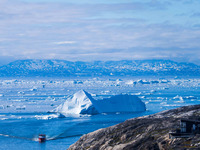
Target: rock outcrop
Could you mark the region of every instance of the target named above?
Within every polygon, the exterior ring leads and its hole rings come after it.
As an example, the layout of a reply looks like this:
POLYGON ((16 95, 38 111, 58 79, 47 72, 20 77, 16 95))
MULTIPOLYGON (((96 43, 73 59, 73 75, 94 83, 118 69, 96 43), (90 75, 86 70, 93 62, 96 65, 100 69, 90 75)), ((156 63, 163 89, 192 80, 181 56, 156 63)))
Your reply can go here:
POLYGON ((169 139, 169 132, 179 127, 180 121, 181 118, 187 119, 200 120, 200 105, 189 106, 181 107, 176 109, 165 111, 152 115, 131 119, 127 120, 124 122, 117 125, 102 129, 96 131, 82 136, 78 141, 69 147, 69 150, 168 150, 172 149, 172 150, 200 149, 200 135, 198 134, 192 137, 188 138, 181 138, 169 139))

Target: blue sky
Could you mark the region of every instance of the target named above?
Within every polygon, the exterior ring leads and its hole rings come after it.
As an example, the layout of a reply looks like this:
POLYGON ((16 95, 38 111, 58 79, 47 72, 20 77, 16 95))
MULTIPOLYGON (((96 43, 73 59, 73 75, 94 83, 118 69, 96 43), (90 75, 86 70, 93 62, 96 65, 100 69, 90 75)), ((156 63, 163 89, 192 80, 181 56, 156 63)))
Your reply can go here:
POLYGON ((73 61, 113 60, 132 59, 169 59, 177 61, 185 61, 200 64, 200 1, 198 0, 137 0, 0 0, 0 64, 19 59, 63 59, 73 61))

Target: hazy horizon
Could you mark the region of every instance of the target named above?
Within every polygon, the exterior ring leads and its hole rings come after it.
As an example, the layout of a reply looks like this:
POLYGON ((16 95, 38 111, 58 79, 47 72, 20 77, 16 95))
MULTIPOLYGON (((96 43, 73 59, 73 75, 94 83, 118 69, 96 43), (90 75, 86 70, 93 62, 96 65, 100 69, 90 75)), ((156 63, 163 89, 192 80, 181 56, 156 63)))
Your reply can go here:
POLYGON ((0 3, 0 24, 1 28, 0 33, 0 65, 9 63, 15 60, 24 59, 59 59, 71 61, 91 61, 100 60, 104 61, 109 60, 139 60, 160 59, 171 60, 179 62, 191 62, 200 65, 200 9, 200 1, 192 0, 182 0, 178 1, 170 0, 146 0, 142 1, 136 0, 95 0, 91 1, 87 0, 59 0, 55 1, 51 0, 2 0, 0 3))
POLYGON ((31 60, 35 61, 40 60, 51 60, 60 61, 58 60, 63 61, 76 62, 87 62, 89 63, 101 61, 99 62, 117 61, 115 62, 122 61, 170 61, 180 63, 190 63, 200 66, 200 64, 195 63, 191 62, 183 61, 176 61, 168 59, 129 59, 113 60, 82 60, 84 61, 79 60, 75 60, 73 61, 73 60, 57 59, 15 59, 17 60, 14 60, 10 61, 12 60, 3 61, 1 62, 0 60, 0 66, 9 65, 7 64, 12 63, 16 61, 26 61, 30 60, 31 62, 31 60))

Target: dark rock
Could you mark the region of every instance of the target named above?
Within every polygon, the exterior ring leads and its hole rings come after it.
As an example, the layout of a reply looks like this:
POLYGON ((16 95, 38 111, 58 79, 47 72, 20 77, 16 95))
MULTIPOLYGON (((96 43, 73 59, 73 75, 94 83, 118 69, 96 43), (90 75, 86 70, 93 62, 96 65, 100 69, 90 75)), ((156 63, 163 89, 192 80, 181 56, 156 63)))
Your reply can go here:
POLYGON ((102 129, 96 131, 82 136, 77 142, 69 147, 69 150, 118 150, 170 150, 170 149, 174 150, 195 149, 193 150, 200 149, 200 135, 196 135, 190 138, 183 138, 169 139, 169 132, 176 129, 179 125, 179 122, 181 118, 187 119, 191 119, 200 120, 200 105, 194 105, 192 106, 188 106, 182 107, 175 109, 162 112, 152 115, 131 119, 127 120, 124 122, 117 125, 102 129))

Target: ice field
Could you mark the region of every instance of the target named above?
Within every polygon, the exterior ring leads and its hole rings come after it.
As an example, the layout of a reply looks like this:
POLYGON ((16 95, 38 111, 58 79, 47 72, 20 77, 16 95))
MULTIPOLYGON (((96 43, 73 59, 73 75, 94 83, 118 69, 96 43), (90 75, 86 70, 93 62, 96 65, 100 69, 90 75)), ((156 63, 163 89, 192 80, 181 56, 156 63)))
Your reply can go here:
POLYGON ((88 133, 97 129, 107 127, 124 121, 130 118, 151 114, 165 110, 187 105, 200 104, 200 78, 185 78, 171 77, 159 78, 140 77, 112 78, 59 78, 55 79, 47 78, 19 78, 17 79, 1 78, 0 81, 0 149, 12 149, 31 150, 37 149, 46 150, 59 149, 64 150, 79 139, 81 135, 88 133), (59 105, 64 103, 68 98, 79 90, 84 90, 88 92, 96 99, 102 99, 121 94, 137 95, 146 105, 146 112, 121 113, 117 112, 113 113, 103 113, 95 115, 87 115, 71 114, 68 116, 57 113, 49 113, 53 110, 56 109, 59 105), (37 141, 38 134, 47 134, 47 142, 42 144, 37 141))

